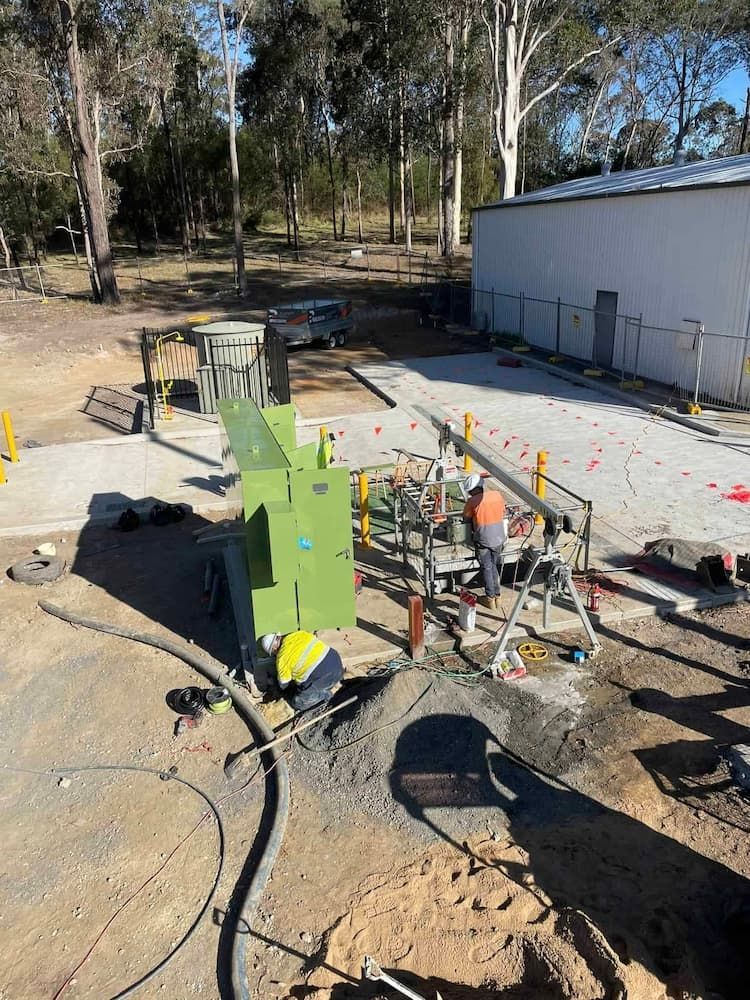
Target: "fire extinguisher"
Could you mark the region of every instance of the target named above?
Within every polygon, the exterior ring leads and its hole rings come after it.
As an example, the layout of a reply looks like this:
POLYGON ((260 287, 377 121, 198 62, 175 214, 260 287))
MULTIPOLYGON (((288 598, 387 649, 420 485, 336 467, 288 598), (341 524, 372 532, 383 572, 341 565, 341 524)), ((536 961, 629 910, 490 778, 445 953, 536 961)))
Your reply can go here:
POLYGON ((602 591, 598 583, 596 583, 588 590, 588 610, 594 612, 599 612, 600 600, 602 595, 602 591))

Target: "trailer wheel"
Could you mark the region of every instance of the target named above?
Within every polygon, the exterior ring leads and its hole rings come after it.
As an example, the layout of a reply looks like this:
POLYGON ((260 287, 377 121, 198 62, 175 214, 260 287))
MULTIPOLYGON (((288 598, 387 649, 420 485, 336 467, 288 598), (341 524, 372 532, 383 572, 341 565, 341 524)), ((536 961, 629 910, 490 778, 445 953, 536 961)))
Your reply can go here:
POLYGON ((334 332, 327 337, 325 341, 325 345, 327 349, 332 349, 336 347, 337 343, 337 338, 334 332))
POLYGON ((336 335, 337 346, 341 347, 345 346, 346 342, 346 333, 342 331, 336 335))

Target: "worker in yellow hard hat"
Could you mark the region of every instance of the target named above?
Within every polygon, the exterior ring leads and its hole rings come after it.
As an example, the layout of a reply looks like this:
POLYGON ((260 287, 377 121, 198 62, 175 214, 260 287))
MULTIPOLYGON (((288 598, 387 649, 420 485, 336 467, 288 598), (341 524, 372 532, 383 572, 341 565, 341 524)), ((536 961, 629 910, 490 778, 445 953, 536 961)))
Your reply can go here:
POLYGON ((289 691, 287 698, 291 706, 298 711, 306 710, 329 701, 343 676, 343 665, 338 652, 322 642, 312 633, 300 630, 283 636, 279 633, 271 633, 261 637, 260 644, 266 655, 275 657, 278 687, 284 692, 289 691))

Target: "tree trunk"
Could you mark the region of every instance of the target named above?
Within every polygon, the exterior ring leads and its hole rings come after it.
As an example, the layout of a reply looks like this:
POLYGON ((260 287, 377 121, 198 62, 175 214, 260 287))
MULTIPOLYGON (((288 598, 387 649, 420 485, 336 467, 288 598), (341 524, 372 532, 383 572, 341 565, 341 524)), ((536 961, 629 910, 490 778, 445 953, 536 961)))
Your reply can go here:
MULTIPOLYGON (((2 248, 6 269, 11 270, 12 267, 10 250, 8 246, 2 226, 0 226, 0 247, 2 248)), ((11 283, 13 283, 11 278, 11 283)))
POLYGON ((299 252, 299 223, 296 174, 292 171, 290 182, 291 202, 291 210, 293 230, 293 246, 298 256, 299 252))
MULTIPOLYGON (((240 187, 240 179, 236 137, 236 89, 237 55, 236 50, 234 63, 230 55, 223 0, 217 0, 216 4, 220 28, 227 94, 230 169, 232 185, 232 209, 235 255, 236 261, 238 292, 241 297, 247 290, 247 282, 245 268, 242 209, 240 187)), ((238 23, 235 29, 239 36, 242 25, 238 23)))
POLYGON ((400 74, 398 93, 398 130, 399 152, 399 187, 400 199, 399 204, 401 233, 403 233, 406 225, 406 195, 405 188, 406 178, 405 147, 405 122, 404 105, 405 101, 403 81, 400 74))
POLYGON ((155 252, 158 257, 160 254, 160 239, 151 186, 149 177, 146 168, 145 163, 143 163, 143 172, 149 204, 149 212, 151 220, 155 243, 155 252))
POLYGON ((426 189, 426 203, 427 219, 428 225, 431 220, 431 185, 432 159, 431 150, 428 146, 427 157, 427 166, 426 189))
POLYGON ((453 184, 453 229, 454 246, 460 245, 461 241, 463 149, 467 61, 469 33, 471 24, 471 17, 470 10, 464 9, 461 13, 462 20, 458 69, 457 85, 455 89, 455 138, 453 184))
POLYGON ((66 57, 75 114, 74 129, 76 145, 75 155, 79 168, 79 176, 85 211, 87 217, 101 299, 104 304, 119 304, 120 296, 114 269, 103 195, 100 177, 100 169, 91 128, 85 84, 85 75, 78 43, 77 26, 70 0, 59 0, 59 9, 66 52, 66 57))
POLYGON ((443 251, 443 211, 444 159, 442 154, 443 146, 443 121, 441 117, 439 129, 439 143, 438 147, 440 151, 438 158, 438 187, 437 210, 437 251, 438 255, 442 255, 443 251))
POLYGON ((443 256, 451 256, 454 251, 454 213, 453 196, 454 186, 455 140, 454 73, 454 27, 451 17, 446 18, 444 41, 445 76, 443 94, 442 123, 442 217, 443 224, 442 251, 443 256))
POLYGON ((741 131, 738 153, 743 154, 745 150, 745 145, 748 132, 748 125, 750 117, 750 88, 748 88, 746 92, 746 98, 745 107, 741 131))
POLYGON ((186 209, 184 199, 184 192, 180 183, 173 140, 167 112, 164 91, 159 89, 159 102, 170 165, 174 202, 178 218, 178 224, 184 256, 189 256, 191 251, 186 209))
POLYGON ((396 243, 395 224, 395 189, 394 174, 393 151, 391 146, 389 150, 388 175, 389 213, 389 239, 391 244, 396 243))
POLYGON ((361 202, 361 175, 359 165, 356 169, 357 185, 357 202, 358 224, 358 240, 361 244, 363 240, 362 207, 361 202))
POLYGON ((84 249, 92 292, 94 302, 101 302, 101 294, 96 269, 94 263, 82 188, 79 177, 79 172, 74 159, 72 167, 78 201, 82 230, 84 249))
POLYGON ((405 211, 405 249, 407 254, 411 254, 412 250, 413 203, 412 168, 410 151, 406 157, 405 166, 407 175, 405 179, 405 194, 406 198, 405 211))
POLYGON ((334 242, 338 239, 337 228, 336 203, 336 192, 333 161, 332 145, 328 121, 324 113, 321 112, 326 140, 329 178, 331 198, 331 218, 334 242))

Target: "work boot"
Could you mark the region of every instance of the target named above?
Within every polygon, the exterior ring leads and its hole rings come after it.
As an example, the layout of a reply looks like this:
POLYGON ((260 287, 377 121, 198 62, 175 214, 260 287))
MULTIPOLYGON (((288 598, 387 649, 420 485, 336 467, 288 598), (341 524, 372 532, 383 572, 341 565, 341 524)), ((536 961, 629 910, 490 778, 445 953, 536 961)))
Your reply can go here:
POLYGON ((494 597, 486 596, 479 596, 479 603, 486 608, 494 610, 496 607, 496 600, 494 597))

